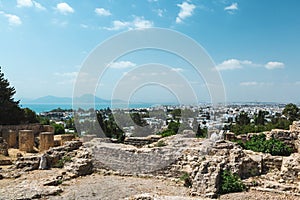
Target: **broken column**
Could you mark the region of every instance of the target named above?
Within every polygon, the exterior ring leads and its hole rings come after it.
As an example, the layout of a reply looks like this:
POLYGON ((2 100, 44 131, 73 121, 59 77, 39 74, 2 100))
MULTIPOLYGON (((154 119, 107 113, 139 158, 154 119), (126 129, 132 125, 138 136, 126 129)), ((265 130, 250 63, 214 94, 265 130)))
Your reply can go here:
POLYGON ((32 130, 20 130, 19 133, 19 149, 20 151, 33 152, 34 142, 34 134, 32 130))
POLYGON ((9 148, 11 148, 16 147, 17 143, 17 132, 12 130, 6 130, 1 134, 3 135, 3 139, 7 142, 9 148))
POLYGON ((8 145, 6 141, 1 137, 0 138, 0 154, 6 156, 8 156, 8 145))
POLYGON ((42 132, 42 134, 41 132, 39 136, 40 138, 40 142, 39 151, 42 152, 47 150, 51 147, 54 147, 54 136, 53 132, 42 132))

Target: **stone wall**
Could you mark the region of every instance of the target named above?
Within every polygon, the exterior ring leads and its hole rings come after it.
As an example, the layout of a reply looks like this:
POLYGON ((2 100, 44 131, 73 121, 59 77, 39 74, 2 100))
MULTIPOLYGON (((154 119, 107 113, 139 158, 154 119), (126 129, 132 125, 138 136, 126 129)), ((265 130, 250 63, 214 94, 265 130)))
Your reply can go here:
POLYGON ((160 139, 161 139, 161 136, 159 135, 149 135, 151 136, 143 137, 127 137, 124 142, 124 144, 131 145, 138 147, 142 147, 142 146, 156 142, 160 139))
POLYGON ((43 125, 39 124, 25 124, 23 125, 0 125, 0 136, 2 136, 2 133, 6 131, 12 130, 18 132, 20 131, 18 130, 32 130, 35 136, 39 136, 37 135, 41 132, 47 132, 44 130, 46 126, 44 127, 43 125))

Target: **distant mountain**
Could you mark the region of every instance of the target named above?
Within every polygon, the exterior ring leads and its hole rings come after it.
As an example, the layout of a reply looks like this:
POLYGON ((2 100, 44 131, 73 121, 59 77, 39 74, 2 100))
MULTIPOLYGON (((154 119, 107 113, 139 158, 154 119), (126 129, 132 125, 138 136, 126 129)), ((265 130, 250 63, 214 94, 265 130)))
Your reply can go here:
MULTIPOLYGON (((76 98, 75 99, 68 97, 62 97, 50 96, 46 96, 35 99, 23 99, 21 100, 21 104, 69 104, 69 105, 73 103, 74 100, 74 102, 78 102, 81 104, 92 104, 94 99, 96 104, 106 104, 111 103, 111 100, 109 100, 103 99, 98 97, 91 94, 86 94, 76 98)), ((120 100, 112 100, 115 103, 124 103, 124 101, 120 100)))

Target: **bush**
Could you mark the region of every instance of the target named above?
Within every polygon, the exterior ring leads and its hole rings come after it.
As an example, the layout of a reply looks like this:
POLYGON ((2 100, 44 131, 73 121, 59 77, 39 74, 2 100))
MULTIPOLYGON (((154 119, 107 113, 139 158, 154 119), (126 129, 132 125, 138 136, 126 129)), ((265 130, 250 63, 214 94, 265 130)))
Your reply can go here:
POLYGON ((59 168, 63 168, 65 163, 70 162, 71 162, 71 157, 69 156, 65 156, 59 160, 58 161, 53 167, 59 168))
POLYGON ((55 135, 60 134, 65 134, 65 129, 63 125, 62 124, 58 124, 54 123, 52 124, 51 124, 54 128, 54 133, 55 135))
POLYGON ((251 150, 257 152, 269 153, 274 156, 288 156, 292 153, 292 149, 288 146, 282 142, 274 138, 269 139, 271 140, 266 140, 266 135, 264 134, 258 134, 260 135, 255 135, 248 141, 247 141, 244 143, 240 141, 238 141, 236 142, 244 148, 244 149, 251 150))
POLYGON ((164 131, 160 133, 159 133, 162 137, 166 137, 178 134, 172 130, 166 130, 164 131))
POLYGON ((236 175, 231 173, 230 171, 226 170, 224 170, 221 175, 221 185, 220 192, 221 194, 225 194, 235 192, 241 192, 245 190, 246 189, 245 185, 244 185, 239 177, 239 176, 236 175))
POLYGON ((187 187, 191 187, 192 185, 192 183, 188 173, 184 172, 186 173, 182 174, 182 176, 180 178, 181 181, 184 181, 184 186, 187 187))

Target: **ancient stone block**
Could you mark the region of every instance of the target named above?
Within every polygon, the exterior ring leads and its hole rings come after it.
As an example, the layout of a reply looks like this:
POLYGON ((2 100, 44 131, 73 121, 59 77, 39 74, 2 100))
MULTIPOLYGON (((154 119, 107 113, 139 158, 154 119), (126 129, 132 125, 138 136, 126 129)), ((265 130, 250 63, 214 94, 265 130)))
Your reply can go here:
POLYGON ((19 133, 19 149, 20 151, 33 152, 34 142, 34 134, 32 130, 20 130, 19 133))
POLYGON ((54 147, 54 136, 53 132, 42 132, 44 133, 40 133, 40 144, 39 148, 40 152, 42 152, 49 149, 50 147, 54 147))
POLYGON ((16 147, 17 143, 17 132, 12 130, 4 130, 2 134, 3 135, 3 139, 6 140, 7 144, 8 142, 8 147, 11 148, 16 147))
POLYGON ((8 145, 6 141, 1 137, 0 138, 0 154, 5 155, 3 156, 8 156, 8 145))

